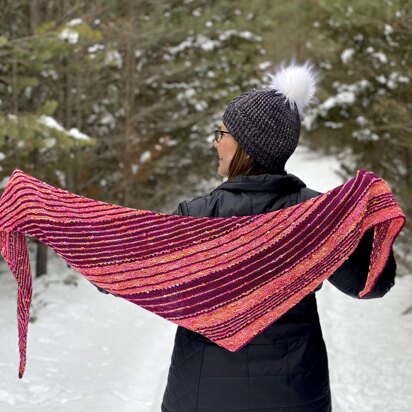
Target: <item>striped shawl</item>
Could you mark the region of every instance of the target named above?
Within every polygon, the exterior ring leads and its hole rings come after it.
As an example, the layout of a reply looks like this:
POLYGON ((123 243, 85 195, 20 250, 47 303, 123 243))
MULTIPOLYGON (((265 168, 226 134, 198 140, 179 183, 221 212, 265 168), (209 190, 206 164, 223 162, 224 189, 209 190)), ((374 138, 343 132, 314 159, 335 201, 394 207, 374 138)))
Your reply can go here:
POLYGON ((0 250, 18 283, 18 324, 20 357, 19 378, 23 376, 26 360, 26 345, 32 285, 26 236, 35 238, 49 246, 76 270, 90 281, 114 295, 125 299, 168 320, 198 333, 232 352, 240 349, 302 299, 337 270, 355 249, 367 229, 374 227, 374 237, 367 280, 364 288, 359 294, 360 299, 370 292, 384 268, 394 241, 405 223, 405 217, 386 182, 375 174, 362 169, 344 184, 292 207, 253 216, 211 217, 181 216, 128 208, 86 198, 47 184, 15 168, 0 198, 0 250))

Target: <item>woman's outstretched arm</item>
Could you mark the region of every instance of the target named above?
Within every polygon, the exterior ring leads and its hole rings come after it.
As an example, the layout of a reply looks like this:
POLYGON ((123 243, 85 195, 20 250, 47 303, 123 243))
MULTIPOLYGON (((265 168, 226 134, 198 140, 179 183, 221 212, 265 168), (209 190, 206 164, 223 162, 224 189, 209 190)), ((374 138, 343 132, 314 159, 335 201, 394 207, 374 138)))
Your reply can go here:
MULTIPOLYGON (((359 244, 352 254, 334 274, 327 279, 342 292, 354 298, 359 298, 358 294, 364 287, 366 282, 373 240, 373 228, 370 228, 364 235, 359 244)), ((369 294, 364 297, 364 299, 378 298, 383 296, 391 289, 395 282, 396 269, 397 267, 392 248, 389 257, 385 267, 382 273, 374 287, 369 294)))

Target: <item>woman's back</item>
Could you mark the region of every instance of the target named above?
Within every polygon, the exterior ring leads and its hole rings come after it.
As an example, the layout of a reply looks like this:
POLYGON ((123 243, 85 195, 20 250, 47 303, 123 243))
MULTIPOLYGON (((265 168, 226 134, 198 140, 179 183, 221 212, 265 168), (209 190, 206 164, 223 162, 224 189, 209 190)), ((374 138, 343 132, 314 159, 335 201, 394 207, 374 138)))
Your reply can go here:
MULTIPOLYGON (((182 327, 178 326, 168 379, 162 405, 162 412, 190 412, 253 411, 271 412, 290 411, 314 411, 319 412, 331 410, 327 356, 321 331, 314 292, 312 292, 239 351, 231 352, 217 345, 201 335, 182 327)), ((293 174, 276 175, 266 174, 250 176, 238 176, 223 183, 207 196, 200 196, 189 202, 182 202, 175 213, 185 215, 215 217, 254 215, 288 207, 318 195, 316 191, 306 188, 304 183, 293 174)))

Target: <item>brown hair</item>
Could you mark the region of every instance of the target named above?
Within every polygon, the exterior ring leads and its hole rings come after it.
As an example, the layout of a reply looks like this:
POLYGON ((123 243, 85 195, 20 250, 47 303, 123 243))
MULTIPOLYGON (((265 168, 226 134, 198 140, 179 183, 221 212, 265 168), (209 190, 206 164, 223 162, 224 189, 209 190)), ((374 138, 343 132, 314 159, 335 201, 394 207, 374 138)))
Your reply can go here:
POLYGON ((234 178, 239 175, 255 175, 267 173, 270 174, 282 174, 283 170, 272 170, 267 168, 259 163, 252 157, 248 157, 245 151, 238 144, 238 146, 229 166, 228 173, 228 179, 234 178))

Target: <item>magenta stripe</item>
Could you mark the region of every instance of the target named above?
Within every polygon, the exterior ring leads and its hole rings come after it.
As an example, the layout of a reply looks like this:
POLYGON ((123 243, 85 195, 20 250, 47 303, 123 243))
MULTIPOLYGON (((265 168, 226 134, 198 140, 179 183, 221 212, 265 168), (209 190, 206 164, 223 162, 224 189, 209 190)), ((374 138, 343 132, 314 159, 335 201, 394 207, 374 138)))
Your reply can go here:
MULTIPOLYGON (((44 197, 37 191, 39 188, 34 189, 30 188, 26 188, 26 183, 22 189, 13 187, 13 193, 7 193, 4 198, 2 196, 2 202, 5 201, 2 205, 0 211, 7 210, 7 212, 15 207, 21 205, 16 200, 22 200, 26 198, 33 198, 38 201, 37 197, 38 198, 46 199, 43 205, 47 209, 49 200, 51 195, 55 204, 61 203, 59 198, 54 195, 47 194, 44 197), (18 195, 15 194, 17 191, 18 195)), ((103 203, 100 208, 105 207, 105 210, 109 210, 120 209, 120 206, 112 205, 103 203)), ((83 202, 90 210, 90 207, 96 208, 94 201, 86 200, 83 202)), ((74 202, 73 204, 73 209, 74 207, 76 212, 80 207, 83 208, 83 204, 77 204, 78 208, 74 202)), ((72 199, 77 201, 77 195, 71 195, 72 199)), ((68 209, 73 210, 72 207, 68 209)), ((84 199, 81 196, 80 199, 84 199)), ((64 203, 65 206, 68 203, 64 203)))
MULTIPOLYGON (((7 185, 7 192, 4 190, 1 200, 2 207, 8 209, 10 206, 10 202, 14 202, 13 197, 17 191, 25 193, 27 192, 32 193, 33 197, 37 197, 38 194, 46 194, 48 202, 51 195, 55 201, 61 202, 66 197, 69 199, 74 199, 78 202, 89 203, 96 203, 94 202, 104 203, 87 198, 67 192, 62 189, 45 184, 51 189, 43 190, 44 183, 34 180, 23 177, 21 178, 15 179, 12 186, 7 185), (29 185, 35 186, 33 188, 29 185)), ((118 206, 106 203, 110 207, 118 207, 118 206)))
MULTIPOLYGON (((222 224, 216 223, 212 226, 207 221, 196 221, 196 224, 190 224, 188 228, 184 223, 177 224, 168 220, 161 223, 156 223, 159 219, 155 219, 148 223, 139 224, 139 219, 128 218, 131 223, 131 227, 136 226, 135 230, 128 230, 125 234, 124 222, 117 223, 111 228, 104 228, 99 232, 91 230, 85 235, 83 230, 88 228, 88 224, 73 228, 68 232, 64 232, 62 228, 57 231, 46 221, 42 222, 39 226, 36 221, 30 221, 30 225, 25 225, 23 229, 32 233, 38 233, 33 228, 41 227, 40 231, 45 228, 49 232, 58 233, 47 237, 57 242, 60 238, 62 240, 70 238, 76 241, 70 243, 72 246, 87 241, 92 241, 96 244, 105 240, 113 241, 114 244, 125 239, 121 236, 133 237, 137 239, 141 238, 146 242, 151 239, 157 238, 156 235, 166 233, 171 237, 183 231, 187 234, 189 228, 194 228, 193 232, 204 232, 205 228, 212 227, 209 231, 213 233, 212 228, 216 233, 220 233, 222 224), (158 227, 153 227, 154 223, 158 227), (93 239, 89 239, 92 234, 93 239)), ((233 222, 226 222, 225 228, 233 226, 233 222)))
MULTIPOLYGON (((11 227, 18 227, 20 221, 25 221, 25 214, 34 214, 39 210, 43 216, 47 216, 53 219, 61 217, 60 213, 57 211, 53 216, 45 212, 43 214, 42 207, 38 208, 32 204, 27 201, 23 201, 20 203, 25 204, 26 202, 27 206, 25 207, 20 207, 12 212, 7 210, 6 218, 3 223, 3 227, 7 227, 12 220, 11 227), (16 217, 18 214, 20 218, 16 217)), ((117 210, 113 210, 113 213, 109 213, 110 211, 106 211, 102 210, 101 212, 93 214, 87 218, 82 213, 82 218, 86 221, 92 217, 94 218, 121 215, 127 216, 128 212, 120 212, 117 210)), ((80 219, 77 215, 76 217, 81 221, 81 217, 80 219)))
MULTIPOLYGON (((204 229, 209 226, 203 222, 201 227, 193 233, 191 237, 187 237, 187 229, 184 227, 172 233, 177 239, 170 240, 172 234, 165 229, 161 231, 165 233, 158 237, 142 238, 142 236, 135 240, 136 236, 132 236, 128 234, 130 240, 126 240, 119 237, 112 239, 104 246, 89 238, 84 238, 83 243, 80 239, 78 242, 71 242, 69 247, 59 247, 63 242, 53 242, 59 252, 72 251, 70 255, 74 260, 77 255, 81 256, 81 259, 75 259, 76 262, 88 261, 89 257, 97 257, 101 255, 104 257, 109 251, 111 254, 111 260, 115 260, 123 254, 127 256, 132 253, 136 260, 142 256, 147 256, 149 252, 153 255, 164 255, 174 251, 180 250, 180 245, 184 245, 196 240, 204 238, 204 229), (88 244, 88 254, 78 248, 87 242, 94 242, 88 244), (154 241, 155 243, 148 248, 147 241, 154 241), (124 252, 118 254, 115 252, 124 252)), ((229 223, 225 225, 215 225, 218 226, 215 234, 209 236, 210 239, 218 237, 230 232, 233 228, 233 224, 229 223)), ((31 235, 40 239, 43 233, 40 228, 38 231, 31 231, 31 235)), ((50 240, 55 237, 47 236, 50 240)))
MULTIPOLYGON (((150 248, 146 245, 148 241, 154 239, 154 237, 149 238, 148 236, 152 235, 156 233, 161 233, 167 231, 169 236, 173 236, 171 234, 170 223, 169 225, 166 221, 163 225, 167 225, 166 228, 159 230, 150 229, 150 231, 144 232, 146 236, 134 236, 138 239, 142 239, 141 242, 144 242, 143 246, 146 246, 144 250, 151 250, 155 252, 158 250, 162 252, 162 245, 166 245, 171 242, 159 242, 160 246, 156 247, 157 246, 157 242, 150 247, 150 248)), ((174 230, 176 234, 183 232, 181 236, 175 239, 175 243, 177 246, 181 243, 176 243, 181 239, 185 239, 187 244, 188 237, 187 236, 187 229, 180 223, 178 230, 174 230), (186 234, 186 237, 183 236, 186 234)), ((40 231, 39 238, 45 229, 44 225, 40 225, 42 229, 36 230, 30 230, 33 226, 37 226, 33 223, 31 223, 30 227, 25 226, 19 230, 24 230, 31 233, 33 235, 37 235, 40 231)), ((233 225, 233 223, 227 223, 227 225, 220 225, 217 221, 214 226, 218 228, 215 230, 216 234, 212 236, 215 237, 223 232, 229 226, 233 225)), ((123 242, 121 247, 124 251, 128 244, 135 244, 137 241, 131 241, 127 242, 122 238, 118 238, 119 234, 118 233, 114 239, 116 245, 116 239, 119 242, 123 242)), ((209 223, 200 221, 197 225, 193 225, 193 227, 200 226, 197 232, 203 232, 209 223)), ((84 242, 93 242, 88 235, 87 237, 78 239, 80 244, 84 244, 84 242)), ((105 249, 101 246, 96 245, 96 250, 103 250, 105 249)), ((50 241, 56 238, 55 236, 49 236, 46 238, 50 241)), ((109 250, 114 251, 113 247, 108 242, 109 250)), ((109 240, 113 235, 108 235, 105 237, 109 240)), ((67 236, 68 233, 66 232, 65 240, 66 239, 71 236, 67 236)), ((83 226, 80 230, 84 231, 85 226, 83 226)), ((57 246, 60 243, 55 241, 54 242, 57 246)), ((78 243, 72 242, 73 246, 74 246, 78 243)), ((95 250, 90 244, 90 249, 95 250)), ((211 227, 209 232, 213 233, 211 227)), ((126 234, 131 238, 130 235, 133 233, 126 234)), ((84 253, 82 255, 88 257, 84 253)), ((194 231, 194 232, 196 236, 196 231, 194 231)), ((93 233, 89 232, 89 235, 93 233)), ((176 224, 172 226, 177 226, 176 224)), ((142 250, 142 248, 139 249, 142 250)))

